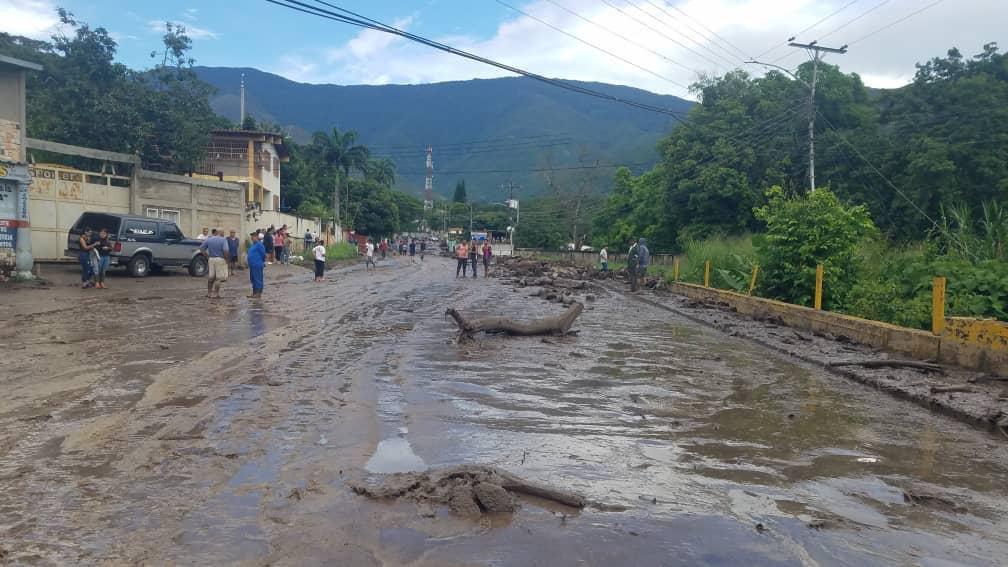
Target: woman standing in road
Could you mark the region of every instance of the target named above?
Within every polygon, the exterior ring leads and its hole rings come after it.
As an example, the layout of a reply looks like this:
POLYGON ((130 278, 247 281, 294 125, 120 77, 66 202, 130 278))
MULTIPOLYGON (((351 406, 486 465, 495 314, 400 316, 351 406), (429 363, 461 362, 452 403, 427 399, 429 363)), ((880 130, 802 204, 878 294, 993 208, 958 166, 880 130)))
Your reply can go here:
POLYGON ((90 227, 85 227, 78 241, 80 249, 79 254, 79 261, 81 268, 81 285, 82 289, 93 287, 93 271, 91 259, 92 251, 97 244, 92 242, 92 237, 93 233, 90 227))
POLYGON ((110 260, 110 253, 113 249, 109 237, 108 229, 102 228, 99 233, 96 243, 96 249, 98 256, 98 265, 95 272, 95 287, 101 289, 106 289, 105 283, 105 274, 109 266, 110 260))

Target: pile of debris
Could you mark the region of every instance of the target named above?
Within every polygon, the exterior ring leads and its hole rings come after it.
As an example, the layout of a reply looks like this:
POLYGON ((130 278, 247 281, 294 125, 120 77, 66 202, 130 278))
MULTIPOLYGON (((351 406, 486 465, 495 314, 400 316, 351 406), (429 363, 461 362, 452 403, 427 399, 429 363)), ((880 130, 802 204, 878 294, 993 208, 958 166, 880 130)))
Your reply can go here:
POLYGON ((485 466, 458 466, 421 473, 398 473, 387 475, 371 481, 351 481, 348 486, 356 493, 377 499, 408 499, 417 503, 421 516, 434 517, 438 506, 447 506, 454 514, 471 517, 489 513, 511 513, 517 508, 517 502, 513 494, 522 494, 548 500, 576 508, 584 508, 587 503, 584 497, 573 493, 528 482, 508 472, 485 466))

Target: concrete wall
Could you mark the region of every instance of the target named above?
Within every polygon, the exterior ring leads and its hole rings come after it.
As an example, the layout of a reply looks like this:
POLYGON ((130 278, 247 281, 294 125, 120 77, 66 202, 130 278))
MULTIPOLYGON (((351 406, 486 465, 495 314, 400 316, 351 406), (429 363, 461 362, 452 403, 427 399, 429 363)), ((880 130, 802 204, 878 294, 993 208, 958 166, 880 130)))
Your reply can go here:
POLYGON ((29 213, 31 220, 32 249, 35 260, 50 260, 62 258, 66 249, 68 230, 83 211, 94 211, 124 213, 130 213, 130 190, 128 186, 116 186, 111 183, 128 184, 129 178, 82 171, 62 166, 41 164, 28 168, 33 180, 29 188, 29 213))
POLYGON ((902 354, 920 360, 936 360, 953 365, 1008 376, 1008 325, 998 321, 951 317, 947 318, 945 328, 940 336, 928 332, 785 303, 691 284, 678 283, 671 286, 671 291, 698 300, 724 303, 739 313, 758 319, 774 318, 793 328, 820 333, 845 336, 856 342, 902 354))
POLYGON ((134 214, 153 216, 152 212, 156 210, 161 218, 177 218, 177 223, 186 236, 195 237, 205 227, 242 231, 244 218, 244 188, 238 184, 140 170, 135 177, 132 208, 134 214))
POLYGON ((25 72, 19 69, 0 68, 0 160, 19 162, 25 162, 24 148, 25 102, 25 72))

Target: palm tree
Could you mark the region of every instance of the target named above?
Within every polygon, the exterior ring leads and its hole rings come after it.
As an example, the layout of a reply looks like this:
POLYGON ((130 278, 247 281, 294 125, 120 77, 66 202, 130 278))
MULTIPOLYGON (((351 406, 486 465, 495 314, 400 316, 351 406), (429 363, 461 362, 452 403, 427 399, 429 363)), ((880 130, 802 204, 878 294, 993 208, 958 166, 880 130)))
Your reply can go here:
POLYGON ((314 133, 312 141, 312 149, 321 160, 339 179, 341 185, 347 187, 347 200, 349 200, 349 186, 348 182, 352 169, 364 174, 370 157, 370 152, 368 148, 357 143, 358 133, 353 131, 340 132, 337 128, 333 128, 330 135, 322 131, 314 133))

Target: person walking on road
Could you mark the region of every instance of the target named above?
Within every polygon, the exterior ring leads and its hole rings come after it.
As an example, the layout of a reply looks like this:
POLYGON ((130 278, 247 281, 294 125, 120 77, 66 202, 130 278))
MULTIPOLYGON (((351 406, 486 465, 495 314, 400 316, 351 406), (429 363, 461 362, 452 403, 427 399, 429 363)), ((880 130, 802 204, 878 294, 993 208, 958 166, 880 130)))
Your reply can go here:
POLYGON ((307 228, 304 237, 304 252, 306 253, 313 250, 313 245, 317 244, 316 240, 312 234, 310 228, 307 228))
POLYGON ((106 289, 105 282, 105 274, 109 266, 110 260, 110 254, 112 250, 112 244, 109 238, 109 234, 107 228, 102 228, 99 232, 95 250, 98 258, 98 263, 95 274, 95 287, 101 289, 106 289))
POLYGON ((315 282, 320 282, 324 281, 324 274, 326 259, 326 249, 321 240, 322 239, 317 240, 313 249, 315 269, 315 282))
POLYGON ((91 258, 93 253, 92 250, 96 247, 96 243, 92 242, 93 233, 91 227, 85 227, 78 241, 80 249, 79 254, 79 261, 81 268, 81 286, 83 290, 94 286, 93 279, 93 270, 91 258))
POLYGON ((227 240, 214 229, 212 236, 205 240, 200 247, 200 251, 208 258, 208 277, 207 298, 220 298, 220 285, 228 280, 228 271, 229 245, 227 240))
POLYGON ((489 277, 489 267, 491 263, 493 253, 492 252, 492 247, 488 239, 484 244, 482 248, 482 257, 484 269, 484 277, 487 278, 489 277))
POLYGON ((388 243, 387 239, 382 239, 379 245, 380 255, 382 260, 385 261, 388 249, 388 243))
POLYGON ((477 271, 479 252, 477 243, 475 240, 471 240, 469 245, 468 252, 472 270, 472 276, 474 279, 477 278, 477 271))
POLYGON ((627 277, 630 284, 630 292, 636 292, 638 284, 637 271, 639 262, 637 241, 631 239, 631 245, 627 255, 627 277))
POLYGON ((646 239, 642 237, 638 241, 638 261, 637 276, 639 281, 638 288, 643 287, 645 282, 645 276, 651 260, 651 256, 647 246, 646 239))
POLYGON ((462 277, 465 278, 467 269, 468 257, 468 249, 466 241, 462 240, 459 244, 456 250, 457 265, 456 272, 456 278, 459 278, 459 273, 461 270, 462 277))
POLYGON ((229 236, 227 237, 228 249, 228 255, 229 273, 236 271, 238 263, 239 244, 239 239, 237 238, 235 230, 230 230, 229 236))
POLYGON ((601 272, 608 272, 608 256, 607 247, 603 246, 599 254, 599 258, 601 266, 601 272))
POLYGON ((420 243, 420 261, 423 262, 425 254, 426 248, 426 240, 422 240, 420 243))
POLYGON ((247 264, 249 269, 250 281, 252 289, 252 294, 248 297, 251 299, 261 299, 264 286, 264 268, 266 264, 267 254, 265 247, 259 238, 259 232, 251 232, 250 237, 252 243, 247 252, 247 264))
POLYGON ((415 239, 412 239, 409 244, 408 247, 410 259, 410 263, 413 264, 415 263, 415 259, 416 251, 417 244, 415 239))
POLYGON ((281 227, 276 233, 274 239, 274 246, 276 262, 279 264, 285 264, 285 254, 286 236, 285 227, 281 227))
POLYGON ((376 264, 374 258, 375 246, 372 240, 368 239, 366 244, 365 253, 366 271, 370 269, 376 269, 376 264))

